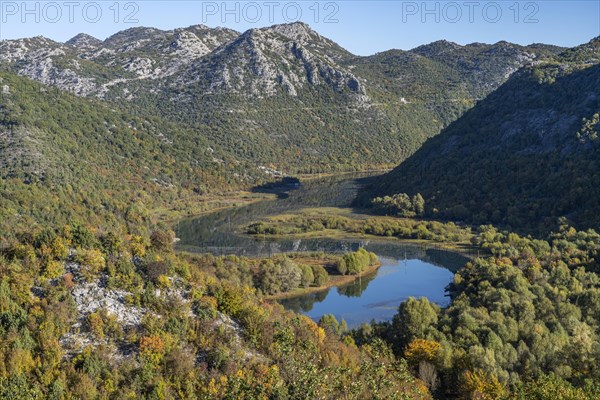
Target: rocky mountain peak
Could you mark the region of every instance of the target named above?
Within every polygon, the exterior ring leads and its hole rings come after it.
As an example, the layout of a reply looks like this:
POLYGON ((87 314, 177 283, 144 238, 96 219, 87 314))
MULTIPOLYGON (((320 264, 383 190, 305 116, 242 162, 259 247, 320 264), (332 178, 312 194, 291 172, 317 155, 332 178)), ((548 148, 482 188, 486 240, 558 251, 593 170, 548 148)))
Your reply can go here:
POLYGON ((182 30, 189 31, 202 31, 211 30, 215 29, 216 30, 221 28, 211 28, 206 25, 202 24, 194 24, 196 25, 191 25, 187 27, 183 28, 176 29, 175 31, 184 31, 182 30))
POLYGON ((139 47, 142 44, 149 41, 162 39, 166 36, 167 32, 155 28, 147 27, 134 27, 118 32, 106 39, 103 43, 105 47, 121 50, 139 47))
POLYGON ((36 37, 5 40, 0 41, 0 44, 3 44, 13 46, 21 46, 30 50, 35 50, 42 47, 55 47, 60 44, 52 40, 43 36, 34 36, 36 37))
POLYGON ((587 43, 575 48, 577 50, 584 51, 582 52, 594 53, 599 56, 600 52, 600 36, 598 36, 587 43))
POLYGON ((41 36, 35 36, 37 37, 9 40, 0 41, 0 62, 13 62, 27 57, 28 55, 41 53, 48 54, 55 53, 56 51, 61 52, 61 50, 56 48, 61 47, 61 44, 45 37, 41 36))
POLYGON ((193 54, 199 56, 206 54, 210 51, 210 48, 196 35, 190 31, 181 31, 175 34, 173 39, 170 44, 170 48, 176 53, 181 54, 193 54))
POLYGON ((456 43, 445 40, 439 40, 429 44, 420 46, 412 50, 412 52, 425 56, 438 56, 441 54, 451 51, 458 50, 464 47, 456 43))
MULTIPOLYGON (((520 53, 526 53, 524 49, 520 46, 504 41, 500 41, 490 46, 491 45, 487 45, 487 52, 491 54, 502 55, 512 55, 520 53)), ((535 54, 531 54, 531 58, 535 58, 535 54)))
POLYGON ((442 40, 407 51, 390 51, 371 57, 359 59, 333 41, 319 34, 306 23, 296 22, 247 30, 243 34, 227 28, 211 28, 201 24, 166 31, 149 27, 135 27, 121 31, 102 41, 82 32, 65 43, 57 43, 45 38, 34 38, 13 42, 0 42, 0 62, 20 75, 85 96, 93 95, 107 99, 123 98, 133 101, 149 92, 160 94, 192 85, 198 93, 231 94, 245 98, 266 98, 279 95, 302 96, 318 87, 329 90, 337 96, 354 99, 363 105, 373 93, 372 86, 385 92, 392 86, 394 93, 402 98, 420 97, 419 87, 411 87, 419 93, 413 93, 405 86, 400 89, 395 79, 402 79, 402 85, 409 85, 410 77, 422 74, 427 80, 436 74, 454 80, 461 79, 469 86, 467 90, 476 98, 481 98, 499 85, 511 74, 534 58, 537 50, 502 42, 492 45, 479 43, 465 46, 442 40), (380 68, 380 75, 372 76, 372 68, 380 68), (356 70, 370 63, 375 63, 360 71, 356 70), (386 84, 377 84, 382 78, 386 84))
POLYGON ((596 64, 600 62, 600 36, 599 36, 582 45, 572 48, 566 50, 560 54, 560 58, 565 61, 581 63, 591 65, 596 64))
POLYGON ((178 28, 173 31, 175 34, 183 32, 189 32, 194 34, 201 38, 217 36, 226 37, 232 39, 240 35, 240 32, 236 31, 232 29, 222 27, 218 27, 212 28, 202 24, 196 24, 198 25, 193 25, 183 28, 178 28))
POLYGON ((84 33, 80 33, 64 43, 68 45, 79 48, 84 48, 86 49, 95 48, 101 45, 102 41, 90 35, 84 33))
POLYGON ((320 36, 305 23, 293 23, 272 26, 267 28, 251 29, 202 58, 177 78, 177 82, 184 85, 201 84, 203 93, 222 93, 226 92, 240 94, 246 97, 263 98, 285 93, 294 97, 298 95, 302 89, 320 85, 327 86, 339 93, 345 93, 355 97, 362 101, 366 99, 364 84, 339 61, 350 54, 333 42, 320 36))
POLYGON ((321 36, 311 28, 308 24, 301 22, 296 22, 292 23, 275 25, 271 27, 266 29, 270 31, 275 32, 284 36, 288 38, 302 43, 312 39, 321 39, 321 36))

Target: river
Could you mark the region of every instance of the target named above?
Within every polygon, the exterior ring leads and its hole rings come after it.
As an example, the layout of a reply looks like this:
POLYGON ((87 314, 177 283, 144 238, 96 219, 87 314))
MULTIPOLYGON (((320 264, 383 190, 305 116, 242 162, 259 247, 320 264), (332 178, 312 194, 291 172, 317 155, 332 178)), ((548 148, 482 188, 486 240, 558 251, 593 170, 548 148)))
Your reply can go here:
POLYGON ((399 304, 410 296, 419 297, 423 296, 444 307, 449 302, 444 289, 452 280, 454 272, 464 265, 468 259, 463 255, 445 250, 433 245, 416 245, 396 240, 337 240, 331 239, 289 240, 269 240, 265 237, 257 238, 243 234, 243 228, 252 222, 263 220, 270 216, 311 207, 349 207, 361 184, 363 176, 349 175, 310 180, 297 187, 293 185, 277 190, 278 198, 241 207, 228 209, 178 222, 176 229, 179 250, 204 253, 209 252, 217 255, 234 254, 242 256, 268 256, 287 252, 318 251, 341 253, 363 247, 379 256, 382 266, 374 273, 350 284, 279 301, 286 308, 301 312, 318 321, 323 314, 334 314, 338 320, 344 318, 350 327, 355 327, 366 321, 389 321, 396 312, 399 304))

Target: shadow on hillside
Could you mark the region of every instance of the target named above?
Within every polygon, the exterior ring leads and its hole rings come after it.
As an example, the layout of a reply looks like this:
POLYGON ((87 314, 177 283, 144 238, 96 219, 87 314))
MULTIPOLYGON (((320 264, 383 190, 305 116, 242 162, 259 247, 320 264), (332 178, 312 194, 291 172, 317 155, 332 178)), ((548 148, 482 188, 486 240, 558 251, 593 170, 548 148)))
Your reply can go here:
POLYGON ((293 177, 283 177, 276 181, 270 182, 254 187, 250 190, 254 193, 269 193, 276 194, 279 199, 284 199, 289 197, 289 191, 297 189, 301 186, 300 179, 293 177))

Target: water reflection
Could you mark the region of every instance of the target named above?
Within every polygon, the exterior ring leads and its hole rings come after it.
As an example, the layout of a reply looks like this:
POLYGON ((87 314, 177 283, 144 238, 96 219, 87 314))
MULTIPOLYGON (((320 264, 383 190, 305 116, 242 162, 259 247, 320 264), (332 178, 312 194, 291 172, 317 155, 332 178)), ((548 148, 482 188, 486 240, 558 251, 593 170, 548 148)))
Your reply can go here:
POLYGON ((374 273, 360 278, 349 284, 337 287, 337 291, 340 295, 348 297, 360 297, 367 288, 369 284, 378 274, 374 273))
POLYGON ((225 210, 199 217, 181 221, 176 225, 176 233, 180 241, 178 245, 178 249, 196 252, 208 252, 219 255, 228 254, 266 256, 281 252, 296 251, 330 250, 343 251, 333 243, 327 243, 319 241, 305 241, 300 244, 293 241, 282 241, 274 242, 269 240, 265 237, 257 238, 241 235, 235 228, 246 226, 252 222, 261 220, 270 215, 275 215, 309 207, 349 207, 359 188, 359 184, 356 179, 366 174, 359 175, 331 177, 303 183, 300 187, 288 186, 289 196, 271 201, 264 201, 242 207, 225 210))
POLYGON ((313 308, 314 304, 323 302, 327 297, 331 289, 325 289, 325 290, 317 292, 307 294, 307 295, 282 300, 278 301, 286 308, 298 312, 302 312, 306 313, 310 312, 313 308))
POLYGON ((317 293, 313 293, 298 297, 278 301, 285 307, 294 311, 304 313, 317 321, 325 314, 334 314, 338 320, 345 319, 350 327, 356 327, 363 323, 373 320, 378 321, 390 321, 395 314, 400 303, 410 297, 426 297, 430 300, 442 306, 446 306, 450 300, 445 295, 445 288, 452 279, 453 273, 448 269, 417 259, 410 259, 404 260, 398 259, 382 258, 383 265, 376 273, 350 284, 317 293))
POLYGON ((177 225, 176 232, 180 240, 177 247, 181 250, 219 255, 232 254, 244 256, 269 256, 280 253, 313 251, 331 253, 343 253, 363 247, 377 254, 384 264, 377 272, 346 285, 281 301, 284 306, 318 319, 326 312, 345 319, 350 327, 372 320, 388 320, 394 315, 399 304, 409 296, 424 296, 441 305, 446 305, 445 288, 452 279, 453 273, 463 266, 468 259, 463 255, 444 250, 434 245, 422 246, 387 240, 344 240, 322 239, 267 240, 267 237, 250 237, 239 232, 239 228, 272 215, 281 214, 308 207, 349 207, 360 186, 357 177, 342 176, 307 182, 298 187, 289 187, 289 196, 280 196, 277 200, 261 202, 242 207, 230 209, 183 221, 177 225))

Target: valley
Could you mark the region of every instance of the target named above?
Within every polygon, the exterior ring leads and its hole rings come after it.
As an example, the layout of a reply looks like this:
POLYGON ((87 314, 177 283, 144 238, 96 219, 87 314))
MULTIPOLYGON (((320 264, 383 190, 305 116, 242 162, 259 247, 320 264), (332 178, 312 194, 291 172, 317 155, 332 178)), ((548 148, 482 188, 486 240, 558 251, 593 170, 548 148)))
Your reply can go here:
MULTIPOLYGON (((452 271, 460 269, 468 260, 468 252, 473 250, 470 244, 471 230, 448 226, 459 233, 448 231, 454 241, 444 242, 441 236, 423 236, 423 230, 413 229, 415 239, 401 237, 384 226, 397 223, 396 218, 378 218, 354 212, 349 206, 363 184, 366 175, 343 175, 317 179, 311 179, 298 186, 281 186, 280 199, 261 202, 241 208, 235 208, 177 223, 175 231, 179 239, 177 247, 188 252, 210 252, 214 254, 233 254, 239 256, 280 258, 282 255, 299 264, 317 263, 324 266, 329 276, 328 280, 319 285, 315 284, 270 295, 267 299, 284 300, 283 304, 294 304, 310 298, 319 298, 327 294, 329 288, 336 287, 340 294, 346 288, 361 285, 362 290, 349 296, 355 297, 365 290, 373 279, 377 282, 379 262, 356 274, 348 275, 340 274, 336 268, 336 254, 342 254, 362 248, 386 259, 384 271, 391 270, 394 262, 400 263, 410 255, 410 262, 421 262, 424 282, 439 263, 452 271), (372 227, 382 225, 378 234, 362 227, 354 228, 352 232, 341 228, 350 221, 364 221, 372 227), (291 229, 279 225, 269 226, 270 221, 293 221, 291 229), (318 220, 326 219, 333 229, 326 229, 316 221, 311 221, 318 215, 318 220), (253 231, 252 237, 248 237, 248 231, 258 226, 263 227, 263 232, 253 231), (268 219, 267 223, 260 222, 247 225, 249 220, 268 219), (310 227, 305 234, 297 225, 310 227), (294 213, 285 215, 276 214, 280 210, 294 213), (447 249, 454 249, 461 253, 449 253, 447 249), (318 204, 316 208, 305 208, 318 204), (193 228, 202 227, 202 231, 193 228)), ((402 291, 408 291, 414 296, 422 296, 421 292, 414 292, 418 276, 405 283, 406 288, 400 283, 389 288, 387 296, 395 296, 402 291)), ((370 321, 377 311, 386 316, 385 309, 370 309, 368 318, 347 320, 353 328, 370 321)), ((446 274, 447 281, 439 286, 435 298, 439 301, 443 298, 444 288, 450 281, 451 273, 446 274)), ((387 320, 391 320, 395 310, 387 307, 387 320)), ((310 315, 317 321, 326 313, 319 315, 314 313, 310 315)), ((427 293, 427 283, 423 283, 423 293, 427 293)), ((338 313, 333 314, 341 321, 343 317, 338 313)))
POLYGON ((356 55, 301 21, 243 30, 199 25, 169 29, 135 26, 99 39, 83 32, 62 43, 43 36, 0 41, 0 399, 88 400, 105 399, 354 399, 575 400, 600 398, 600 245, 598 147, 600 100, 600 38, 569 48, 547 44, 480 43, 460 44, 442 39, 407 50, 392 49, 369 55, 356 55))

